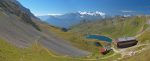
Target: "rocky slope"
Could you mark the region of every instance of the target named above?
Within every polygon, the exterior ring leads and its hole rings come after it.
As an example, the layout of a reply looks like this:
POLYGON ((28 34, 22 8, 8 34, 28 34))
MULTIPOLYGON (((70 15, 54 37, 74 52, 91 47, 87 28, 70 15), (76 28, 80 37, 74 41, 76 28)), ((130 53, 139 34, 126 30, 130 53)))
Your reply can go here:
POLYGON ((54 36, 54 34, 53 34, 47 30, 43 28, 40 28, 42 23, 44 25, 46 24, 42 22, 32 14, 29 10, 30 9, 27 9, 21 5, 18 1, 14 0, 0 0, 0 38, 2 38, 6 40, 8 42, 18 47, 24 48, 27 47, 31 46, 33 43, 37 42, 50 50, 58 54, 74 56, 84 56, 88 54, 88 52, 86 52, 74 47, 68 43, 61 39, 54 36))
POLYGON ((13 14, 21 18, 22 20, 23 21, 31 25, 37 29, 40 30, 36 24, 31 20, 31 17, 34 17, 31 13, 29 9, 24 8, 18 1, 12 0, 11 1, 7 0, 0 0, 0 3, 1 11, 3 11, 8 14, 13 14))

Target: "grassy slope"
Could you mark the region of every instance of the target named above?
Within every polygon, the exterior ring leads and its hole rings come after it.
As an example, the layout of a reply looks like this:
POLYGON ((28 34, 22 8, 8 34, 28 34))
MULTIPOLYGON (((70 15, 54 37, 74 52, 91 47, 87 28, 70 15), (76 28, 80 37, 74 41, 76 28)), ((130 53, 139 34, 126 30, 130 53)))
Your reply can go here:
POLYGON ((105 35, 109 36, 113 38, 123 37, 134 36, 139 33, 139 31, 143 28, 141 27, 145 26, 146 18, 142 17, 131 17, 133 18, 128 18, 124 20, 118 19, 117 18, 112 20, 102 21, 93 22, 89 23, 83 24, 74 28, 73 29, 71 32, 77 32, 77 33, 85 35, 90 34, 96 34, 105 35))
MULTIPOLYGON (((90 57, 89 55, 89 59, 96 59, 97 57, 102 58, 108 57, 108 56, 113 54, 113 52, 104 56, 105 55, 100 54, 99 49, 101 47, 97 47, 93 44, 95 43, 93 42, 97 40, 89 40, 84 37, 80 34, 72 32, 68 31, 70 32, 63 32, 59 29, 52 26, 42 25, 41 26, 42 28, 49 29, 49 31, 53 32, 57 35, 56 36, 63 38, 67 40, 67 42, 70 42, 75 46, 82 49, 90 51, 92 53, 90 57)), ((112 59, 115 59, 113 58, 109 58, 111 59, 103 59, 103 61, 108 61, 112 59)), ((119 55, 118 54, 113 56, 116 57, 114 58, 119 57, 119 55)), ((103 43, 105 42, 100 42, 103 43)))
MULTIPOLYGON (((65 39, 72 43, 74 45, 82 49, 87 50, 92 52, 92 57, 96 57, 98 56, 103 57, 103 55, 102 55, 98 52, 99 50, 98 51, 98 47, 94 46, 94 43, 92 42, 97 40, 89 40, 85 38, 85 35, 90 34, 100 34, 109 36, 115 39, 115 38, 127 36, 134 36, 139 33, 141 33, 138 31, 141 31, 142 27, 145 26, 146 19, 143 17, 135 17, 131 18, 128 18, 124 20, 121 20, 117 18, 117 20, 116 18, 112 20, 115 20, 114 22, 110 21, 104 21, 92 22, 79 25, 71 29, 71 31, 65 32, 63 32, 60 30, 51 26, 42 26, 49 29, 50 31, 55 33, 56 35, 65 39)), ((104 43, 102 42, 101 42, 102 44, 104 43)))
POLYGON ((33 46, 29 48, 25 48, 23 49, 15 47, 12 45, 11 45, 3 40, 1 38, 0 40, 0 61, 61 61, 59 60, 64 61, 83 61, 81 60, 75 59, 63 57, 54 57, 50 55, 49 54, 43 47, 39 46, 38 46, 35 44, 33 44, 33 46))
MULTIPOLYGON (((95 60, 95 58, 73 58, 69 57, 55 56, 51 55, 51 53, 48 53, 42 46, 35 44, 32 45, 34 46, 30 46, 32 47, 21 49, 23 48, 18 48, 6 42, 2 39, 0 39, 0 61, 61 61, 59 60, 64 61, 88 61, 86 60, 91 61, 98 61, 100 60, 95 60)), ((108 61, 112 59, 115 59, 113 58, 109 59, 101 59, 104 61, 108 61)), ((113 57, 117 57, 119 56, 115 56, 113 57)))
MULTIPOLYGON (((141 31, 142 27, 144 26, 143 30, 144 29, 148 27, 144 25, 145 21, 140 21, 143 20, 144 20, 144 18, 131 18, 124 21, 120 21, 114 22, 117 24, 112 24, 112 22, 98 22, 94 23, 94 26, 92 23, 88 23, 80 26, 76 28, 73 28, 71 31, 67 32, 63 32, 56 28, 49 26, 44 26, 44 27, 49 29, 54 32, 59 36, 68 40, 74 44, 74 45, 83 49, 88 50, 93 52, 92 56, 97 57, 97 54, 100 58, 107 57, 113 53, 110 53, 110 54, 103 56, 104 55, 99 55, 98 49, 97 48, 99 47, 95 47, 92 43, 96 40, 91 40, 93 41, 84 38, 83 35, 84 37, 87 33, 90 34, 99 34, 108 35, 108 33, 110 37, 110 35, 114 35, 111 37, 115 38, 119 37, 125 34, 125 36, 131 35, 133 36, 141 31), (136 25, 131 25, 136 22, 140 23, 139 24, 135 26, 136 25), (129 30, 124 30, 124 29, 128 29, 129 30), (135 30, 132 29, 134 28, 135 30), (132 21, 130 20, 132 19, 132 21), (107 26, 104 26, 105 25, 107 26), (119 30, 121 31, 118 31, 119 30)), ((81 61, 81 60, 65 57, 56 57, 49 55, 49 54, 42 46, 38 46, 35 44, 33 44, 33 46, 29 48, 23 48, 25 49, 18 48, 13 46, 8 43, 4 42, 4 40, 0 39, 0 61, 61 61, 81 61)), ((144 58, 140 60, 148 60, 149 55, 146 54, 149 54, 149 49, 140 54, 136 54, 138 55, 132 57, 128 59, 125 59, 125 61, 131 61, 135 60, 140 57, 144 57, 144 58), (144 56, 147 55, 147 57, 144 56)), ((150 32, 148 31, 141 35, 139 39, 141 43, 143 43, 148 42, 144 40, 150 40, 149 35, 150 37, 150 32)), ((113 60, 115 59, 121 55, 116 55, 111 57, 110 57, 106 59, 102 59, 100 60, 107 61, 113 60)), ((85 61, 87 61, 86 59, 85 61)))
MULTIPOLYGON (((113 19, 115 20, 116 20, 116 21, 112 23, 112 21, 107 21, 95 22, 94 24, 92 23, 83 24, 77 27, 76 29, 76 27, 71 31, 74 32, 79 32, 77 33, 85 35, 88 34, 97 34, 106 35, 112 37, 114 39, 118 38, 119 37, 132 36, 136 36, 136 35, 141 33, 149 27, 149 25, 145 23, 148 21, 145 21, 149 19, 145 17, 135 17, 133 18, 129 18, 124 21, 121 21, 117 19, 113 19)), ((148 50, 144 51, 141 53, 129 58, 127 58, 121 59, 124 61, 148 61, 150 56, 149 54, 150 54, 149 50, 150 50, 149 48, 148 50)), ((139 43, 150 43, 150 30, 148 30, 145 32, 139 37, 138 36, 139 43)))
MULTIPOLYGON (((69 42, 70 42, 77 47, 78 47, 85 50, 91 51, 96 48, 98 48, 88 43, 92 43, 92 41, 87 41, 87 39, 86 39, 79 34, 78 34, 71 32, 64 32, 57 28, 50 26, 42 26, 45 28, 49 29, 49 31, 54 32, 56 35, 57 36, 61 38, 65 39, 69 42)), ((94 41, 94 40, 93 39, 93 41, 94 41)))

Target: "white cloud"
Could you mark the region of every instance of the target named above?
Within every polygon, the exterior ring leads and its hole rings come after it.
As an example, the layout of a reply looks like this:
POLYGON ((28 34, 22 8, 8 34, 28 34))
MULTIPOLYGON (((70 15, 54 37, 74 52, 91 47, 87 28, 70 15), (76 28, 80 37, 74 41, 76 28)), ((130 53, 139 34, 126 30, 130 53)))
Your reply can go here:
POLYGON ((121 12, 126 13, 130 13, 135 12, 137 11, 127 10, 121 10, 121 12))
POLYGON ((77 11, 81 14, 84 15, 88 14, 86 15, 94 15, 98 14, 102 16, 103 16, 107 15, 103 12, 98 11, 94 12, 90 12, 82 11, 77 11))

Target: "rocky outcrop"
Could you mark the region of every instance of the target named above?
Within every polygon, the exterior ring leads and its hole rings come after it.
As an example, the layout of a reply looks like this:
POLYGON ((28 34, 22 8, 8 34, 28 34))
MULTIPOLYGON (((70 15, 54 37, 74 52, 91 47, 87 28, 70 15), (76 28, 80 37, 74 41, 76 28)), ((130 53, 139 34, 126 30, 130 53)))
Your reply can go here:
POLYGON ((18 1, 14 0, 0 0, 0 7, 1 11, 5 11, 4 12, 9 14, 13 14, 21 18, 23 22, 24 21, 26 23, 31 25, 38 30, 40 30, 38 26, 32 21, 31 17, 35 17, 33 16, 35 15, 31 14, 30 10, 22 6, 18 1))

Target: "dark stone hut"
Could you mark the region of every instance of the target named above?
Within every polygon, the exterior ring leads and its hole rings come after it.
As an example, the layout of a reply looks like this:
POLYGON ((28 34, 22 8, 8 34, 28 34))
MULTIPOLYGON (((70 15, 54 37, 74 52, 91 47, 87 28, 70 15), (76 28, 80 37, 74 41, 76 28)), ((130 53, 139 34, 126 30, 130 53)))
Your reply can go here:
POLYGON ((135 37, 128 37, 124 38, 120 38, 115 41, 116 43, 118 48, 125 48, 133 46, 137 44, 138 42, 135 37))

